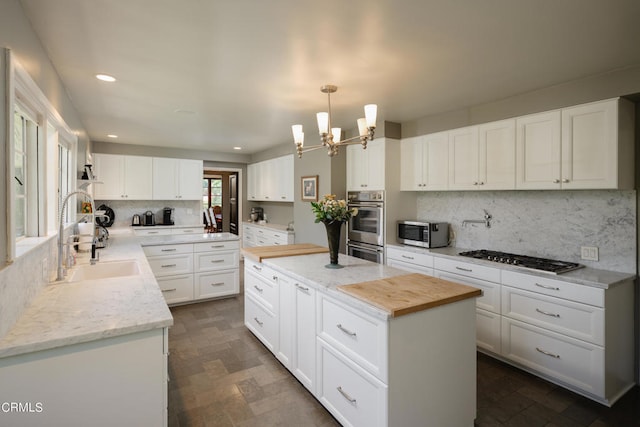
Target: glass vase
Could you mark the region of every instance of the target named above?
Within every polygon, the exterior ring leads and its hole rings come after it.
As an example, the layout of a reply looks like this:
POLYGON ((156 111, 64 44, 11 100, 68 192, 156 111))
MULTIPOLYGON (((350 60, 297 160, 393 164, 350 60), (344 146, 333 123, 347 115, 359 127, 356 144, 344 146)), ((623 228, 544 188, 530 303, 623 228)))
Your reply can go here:
POLYGON ((342 221, 323 221, 326 229, 329 251, 330 259, 330 263, 325 266, 327 268, 341 268, 344 267, 338 264, 338 258, 341 236, 341 231, 343 223, 342 221))

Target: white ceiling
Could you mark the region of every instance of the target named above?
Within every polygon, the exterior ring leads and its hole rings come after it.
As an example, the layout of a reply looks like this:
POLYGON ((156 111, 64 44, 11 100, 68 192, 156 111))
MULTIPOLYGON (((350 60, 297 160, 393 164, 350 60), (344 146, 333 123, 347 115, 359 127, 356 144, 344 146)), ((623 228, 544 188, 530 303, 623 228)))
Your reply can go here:
POLYGON ((331 82, 340 88, 331 98, 334 125, 353 129, 365 103, 379 104, 379 120, 403 122, 429 115, 487 102, 567 81, 640 63, 640 0, 324 0, 22 0, 25 11, 59 74, 93 141, 108 141, 107 134, 117 134, 119 143, 188 148, 232 153, 234 145, 243 147, 242 153, 251 153, 291 141, 291 124, 303 123, 308 143, 316 143, 315 111, 326 111, 326 96, 319 91, 320 86, 331 82), (101 83, 93 75, 104 72, 116 76, 117 83, 101 83))

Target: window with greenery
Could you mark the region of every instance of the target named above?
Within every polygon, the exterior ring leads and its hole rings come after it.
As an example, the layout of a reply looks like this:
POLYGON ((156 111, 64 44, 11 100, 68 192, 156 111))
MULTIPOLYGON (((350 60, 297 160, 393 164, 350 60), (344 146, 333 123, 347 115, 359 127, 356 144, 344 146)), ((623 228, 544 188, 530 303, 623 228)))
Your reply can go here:
POLYGON ((222 177, 203 178, 203 189, 202 195, 203 210, 217 205, 222 207, 222 177))

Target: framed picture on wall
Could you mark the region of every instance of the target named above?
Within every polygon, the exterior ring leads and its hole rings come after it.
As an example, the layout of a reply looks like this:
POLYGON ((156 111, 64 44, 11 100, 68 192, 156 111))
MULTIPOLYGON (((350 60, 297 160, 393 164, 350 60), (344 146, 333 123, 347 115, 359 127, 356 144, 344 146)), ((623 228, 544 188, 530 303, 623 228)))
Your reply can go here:
POLYGON ((306 201, 318 201, 318 175, 313 176, 305 176, 301 178, 301 200, 306 201))

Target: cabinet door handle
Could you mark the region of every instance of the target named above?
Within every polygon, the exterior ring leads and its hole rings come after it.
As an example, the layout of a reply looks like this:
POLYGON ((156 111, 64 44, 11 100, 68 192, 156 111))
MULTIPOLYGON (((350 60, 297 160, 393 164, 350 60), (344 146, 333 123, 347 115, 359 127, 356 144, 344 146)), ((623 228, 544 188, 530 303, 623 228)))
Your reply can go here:
POLYGON ((553 313, 544 311, 537 308, 536 307, 536 312, 540 313, 547 316, 559 318, 560 316, 560 314, 553 313))
POLYGON ((559 291, 560 289, 559 287, 555 287, 553 286, 536 283, 535 282, 535 286, 546 289, 551 290, 559 291))
POLYGON ((560 358, 560 356, 556 354, 549 352, 539 348, 540 347, 536 347, 536 350, 541 353, 548 356, 558 359, 560 358))
POLYGON ((337 324, 336 327, 348 335, 354 337, 357 335, 356 332, 353 332, 345 328, 340 324, 337 324))
POLYGON ((254 320, 258 325, 263 326, 263 322, 262 322, 256 317, 254 317, 254 320))
POLYGON ((218 259, 216 260, 212 260, 209 262, 214 263, 219 263, 224 262, 224 259, 218 259))
POLYGON ((210 286, 221 286, 225 284, 224 282, 219 282, 215 283, 211 283, 210 286))
POLYGON ((305 292, 308 292, 310 288, 302 286, 297 283, 294 285, 299 289, 305 292))
POLYGON ((277 281, 278 280, 278 276, 274 275, 272 276, 272 280, 277 281))
POLYGON ((454 267, 458 270, 464 271, 467 272, 471 272, 474 270, 470 269, 461 267, 458 266, 454 267))
POLYGON ((264 289, 259 287, 256 285, 252 286, 259 292, 262 293, 264 289))
POLYGON ((356 399, 351 397, 350 395, 343 390, 341 386, 338 386, 337 389, 343 397, 349 401, 350 403, 354 404, 356 403, 356 399))
POLYGON ((177 288, 171 288, 173 289, 168 289, 162 290, 163 294, 165 292, 172 292, 177 290, 177 288))
POLYGON ((568 183, 569 181, 569 179, 566 179, 566 178, 562 180, 562 183, 568 183))
POLYGON ((176 248, 173 248, 169 249, 161 249, 161 252, 172 252, 177 250, 176 248))
POLYGON ((553 183, 560 183, 560 180, 559 179, 555 179, 554 178, 553 183))
POLYGON ((258 271, 262 271, 262 268, 256 265, 252 265, 254 266, 252 267, 258 271))
POLYGON ((168 264, 164 265, 161 265, 162 268, 165 268, 176 267, 176 264, 168 264))
POLYGON ((404 258, 412 260, 414 259, 414 257, 405 255, 401 255, 402 258, 404 258))

